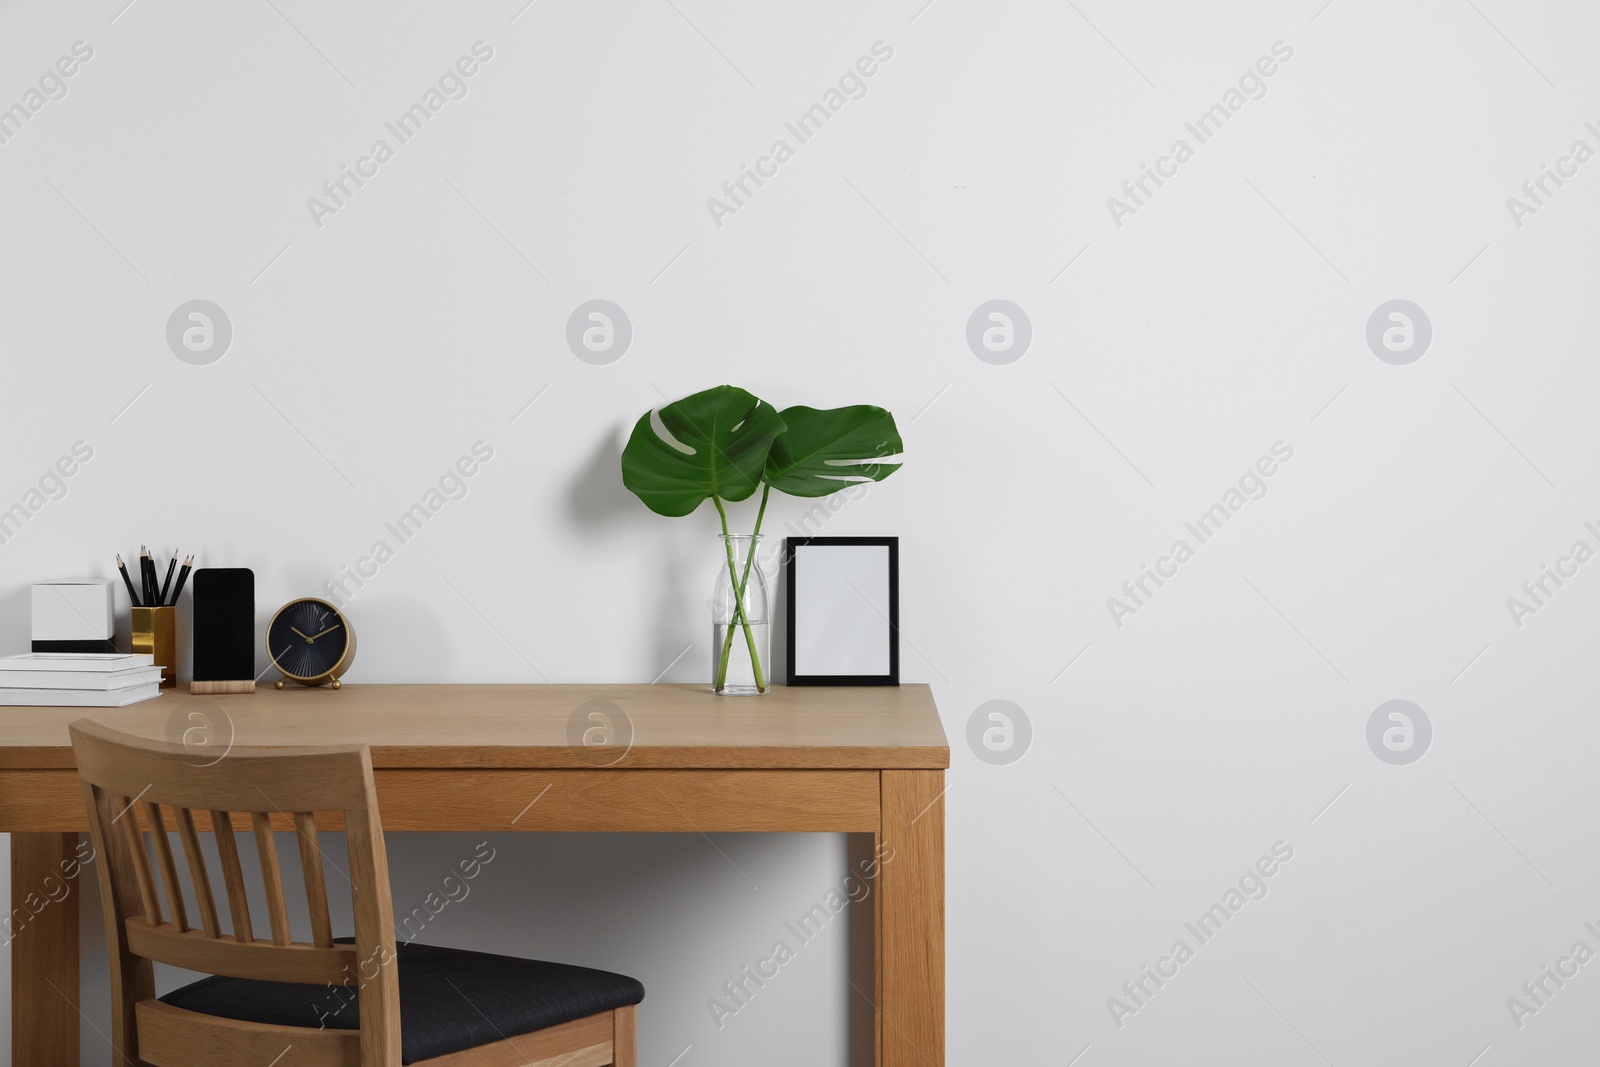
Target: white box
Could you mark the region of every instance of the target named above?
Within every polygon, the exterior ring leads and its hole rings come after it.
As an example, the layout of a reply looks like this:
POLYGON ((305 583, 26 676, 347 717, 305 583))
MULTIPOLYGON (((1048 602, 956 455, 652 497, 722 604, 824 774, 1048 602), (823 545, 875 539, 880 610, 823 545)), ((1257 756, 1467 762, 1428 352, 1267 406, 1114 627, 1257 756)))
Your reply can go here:
POLYGON ((113 584, 112 579, 83 579, 34 584, 32 588, 32 641, 108 641, 114 637, 114 607, 113 584))

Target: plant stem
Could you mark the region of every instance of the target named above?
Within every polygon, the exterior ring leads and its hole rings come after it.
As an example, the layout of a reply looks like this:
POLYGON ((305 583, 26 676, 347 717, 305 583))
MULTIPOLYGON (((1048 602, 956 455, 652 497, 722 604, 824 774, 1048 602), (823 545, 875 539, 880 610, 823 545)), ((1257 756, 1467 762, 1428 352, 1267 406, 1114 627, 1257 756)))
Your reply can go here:
MULTIPOLYGON (((736 586, 739 610, 742 615, 751 566, 757 550, 757 543, 770 494, 770 486, 764 484, 762 497, 752 537, 750 551, 745 561, 743 573, 736 586)), ((731 626, 724 638, 724 644, 721 656, 719 676, 724 675, 733 639, 733 633, 731 626)), ((765 692, 766 686, 762 684, 761 665, 755 659, 755 648, 752 640, 751 648, 758 688, 765 692)), ((749 636, 748 625, 746 627, 747 638, 749 636)))
MULTIPOLYGON (((743 586, 739 580, 728 527, 726 510, 719 496, 713 495, 712 500, 718 512, 723 533, 729 577, 734 589, 736 600, 733 619, 742 627, 750 654, 757 689, 764 693, 767 686, 749 622, 744 610, 743 586)), ((713 689, 720 690, 724 687, 731 648, 731 629, 720 658, 713 689)), ((748 577, 748 557, 745 570, 748 577)))
MULTIPOLYGON (((731 649, 732 629, 732 622, 742 620, 742 602, 736 597, 734 612, 719 659, 714 681, 714 691, 720 692, 724 687, 731 649)), ((733 559, 730 544, 728 540, 729 533, 726 513, 719 497, 713 494, 712 499, 719 514, 729 569, 730 581, 733 581, 733 559)))

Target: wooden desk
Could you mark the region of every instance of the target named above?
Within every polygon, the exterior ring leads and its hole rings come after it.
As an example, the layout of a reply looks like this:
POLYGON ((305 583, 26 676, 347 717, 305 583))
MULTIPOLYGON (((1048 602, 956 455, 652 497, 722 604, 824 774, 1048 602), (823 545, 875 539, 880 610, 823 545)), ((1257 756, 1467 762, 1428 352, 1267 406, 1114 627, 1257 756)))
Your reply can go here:
POLYGON ((882 865, 875 889, 877 1063, 886 1067, 944 1067, 944 776, 949 750, 929 688, 776 689, 763 698, 714 698, 701 686, 353 686, 338 691, 292 688, 246 696, 192 697, 179 691, 123 710, 0 708, 0 832, 11 832, 13 1063, 20 1067, 78 1064, 78 894, 65 876, 87 821, 65 726, 83 716, 144 737, 178 740, 190 725, 215 732, 191 737, 197 744, 236 745, 370 744, 385 831, 827 832, 869 834, 894 857, 882 865), (583 746, 584 729, 608 729, 590 710, 610 718, 610 745, 583 746), (210 716, 211 723, 187 718, 192 710, 210 716))

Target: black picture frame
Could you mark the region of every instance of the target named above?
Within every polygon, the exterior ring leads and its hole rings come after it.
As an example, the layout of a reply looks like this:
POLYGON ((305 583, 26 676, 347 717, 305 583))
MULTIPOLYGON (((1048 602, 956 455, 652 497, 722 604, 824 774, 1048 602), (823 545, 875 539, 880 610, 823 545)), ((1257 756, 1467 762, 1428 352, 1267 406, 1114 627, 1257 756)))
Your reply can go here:
POLYGON ((785 539, 784 561, 786 572, 786 620, 787 684, 791 686, 899 686, 900 680, 898 537, 790 537, 785 539), (887 638, 889 645, 889 670, 887 674, 851 675, 820 675, 799 673, 796 661, 798 550, 807 546, 882 547, 888 551, 888 599, 887 638))

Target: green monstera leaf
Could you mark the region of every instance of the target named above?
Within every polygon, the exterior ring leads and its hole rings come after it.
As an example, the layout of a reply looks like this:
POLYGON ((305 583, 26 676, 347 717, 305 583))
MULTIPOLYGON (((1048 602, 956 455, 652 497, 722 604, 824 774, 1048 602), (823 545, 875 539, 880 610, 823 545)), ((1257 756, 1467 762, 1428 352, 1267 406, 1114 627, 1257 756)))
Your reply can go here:
POLYGON ((724 385, 697 393, 661 408, 657 415, 670 440, 658 433, 649 411, 638 420, 620 459, 624 484, 654 512, 671 517, 688 515, 710 496, 729 501, 745 501, 759 488, 774 438, 785 429, 785 422, 772 406, 739 388, 724 385))
POLYGON ((899 469, 902 464, 876 462, 902 453, 903 445, 892 414, 877 406, 858 405, 824 410, 801 406, 785 409, 780 415, 787 428, 775 438, 766 462, 764 479, 772 488, 797 497, 822 497, 862 481, 881 481, 899 469))

